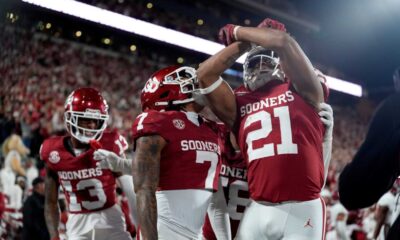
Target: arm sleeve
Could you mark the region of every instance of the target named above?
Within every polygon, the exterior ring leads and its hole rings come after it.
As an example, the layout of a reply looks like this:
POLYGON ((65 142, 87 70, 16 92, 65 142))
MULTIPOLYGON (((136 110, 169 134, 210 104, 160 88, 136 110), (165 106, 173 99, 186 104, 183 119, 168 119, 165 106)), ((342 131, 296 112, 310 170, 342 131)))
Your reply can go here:
POLYGON ((123 175, 118 178, 118 181, 125 195, 128 199, 128 203, 131 214, 133 224, 137 227, 137 216, 136 199, 136 195, 134 191, 133 180, 132 176, 124 175, 123 175))
POLYGON ((400 173, 399 166, 400 138, 400 94, 396 94, 383 102, 376 112, 372 120, 365 140, 361 147, 356 154, 352 162, 345 167, 340 176, 339 181, 339 188, 340 200, 346 208, 351 209, 364 208, 369 206, 376 202, 383 194, 389 190, 400 173))
POLYGON ((231 234, 229 214, 227 208, 226 200, 225 199, 222 186, 220 181, 218 181, 218 191, 214 193, 207 211, 211 225, 218 240, 219 239, 231 239, 231 234))
POLYGON ((325 185, 328 173, 330 161, 331 161, 332 153, 332 144, 333 140, 332 137, 330 138, 324 139, 322 146, 323 152, 324 171, 324 185, 325 185))

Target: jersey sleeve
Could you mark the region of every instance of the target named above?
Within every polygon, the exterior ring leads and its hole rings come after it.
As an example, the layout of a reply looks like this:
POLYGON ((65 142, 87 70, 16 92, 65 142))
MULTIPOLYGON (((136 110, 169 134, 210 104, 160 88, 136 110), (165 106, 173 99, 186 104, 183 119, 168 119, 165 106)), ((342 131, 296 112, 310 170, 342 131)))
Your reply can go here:
POLYGON ((166 140, 168 139, 168 130, 169 126, 166 121, 167 121, 167 117, 165 116, 163 112, 153 111, 147 111, 149 112, 144 112, 137 116, 132 126, 132 133, 134 144, 138 138, 145 136, 158 135, 162 137, 166 140))
POLYGON ((125 137, 118 133, 116 133, 113 147, 113 152, 119 155, 120 156, 122 156, 128 148, 128 144, 126 139, 125 138, 125 137))
POLYGON ((387 193, 385 194, 381 197, 377 203, 377 205, 382 206, 384 206, 389 207, 392 203, 392 199, 389 194, 391 193, 387 193))

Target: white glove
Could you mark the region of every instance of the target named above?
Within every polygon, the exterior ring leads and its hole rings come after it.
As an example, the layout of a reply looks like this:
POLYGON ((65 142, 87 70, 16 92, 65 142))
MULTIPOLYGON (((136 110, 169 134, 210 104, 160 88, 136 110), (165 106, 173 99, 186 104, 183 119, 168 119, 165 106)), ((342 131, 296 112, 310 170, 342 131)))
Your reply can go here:
POLYGON ((118 155, 113 152, 107 150, 101 149, 97 149, 93 154, 93 158, 98 161, 99 166, 103 169, 109 169, 114 172, 120 172, 124 174, 131 175, 132 175, 132 160, 119 157, 118 155))
POLYGON ((323 152, 324 174, 324 186, 328 173, 329 166, 332 154, 333 131, 334 122, 333 113, 331 106, 325 103, 321 103, 320 106, 321 110, 319 113, 320 118, 322 122, 325 126, 326 128, 322 144, 323 152))
POLYGON ((319 113, 318 113, 323 124, 325 125, 326 129, 324 137, 324 140, 327 140, 332 139, 334 122, 333 111, 330 105, 325 103, 321 103, 320 106, 321 109, 319 113))

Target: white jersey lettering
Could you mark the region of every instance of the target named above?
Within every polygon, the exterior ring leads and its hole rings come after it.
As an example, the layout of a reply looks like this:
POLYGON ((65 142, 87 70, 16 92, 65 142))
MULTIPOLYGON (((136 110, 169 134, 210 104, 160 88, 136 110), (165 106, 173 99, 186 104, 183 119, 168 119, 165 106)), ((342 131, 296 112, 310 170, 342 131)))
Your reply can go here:
POLYGON ((241 116, 242 117, 246 115, 266 108, 273 107, 284 104, 288 102, 290 102, 294 101, 293 93, 289 90, 284 93, 276 97, 266 98, 253 103, 249 103, 245 105, 240 108, 241 116))

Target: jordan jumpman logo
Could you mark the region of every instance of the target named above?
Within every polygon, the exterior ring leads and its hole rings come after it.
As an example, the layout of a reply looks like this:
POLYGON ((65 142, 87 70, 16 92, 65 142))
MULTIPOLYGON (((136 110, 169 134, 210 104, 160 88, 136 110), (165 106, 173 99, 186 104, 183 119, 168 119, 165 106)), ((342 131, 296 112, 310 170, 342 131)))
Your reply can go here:
POLYGON ((311 219, 309 218, 304 226, 304 228, 309 227, 313 228, 312 224, 311 223, 311 219))

